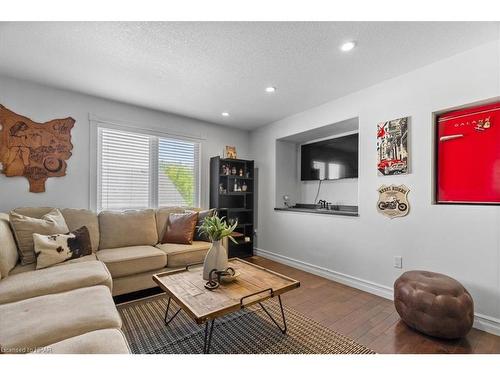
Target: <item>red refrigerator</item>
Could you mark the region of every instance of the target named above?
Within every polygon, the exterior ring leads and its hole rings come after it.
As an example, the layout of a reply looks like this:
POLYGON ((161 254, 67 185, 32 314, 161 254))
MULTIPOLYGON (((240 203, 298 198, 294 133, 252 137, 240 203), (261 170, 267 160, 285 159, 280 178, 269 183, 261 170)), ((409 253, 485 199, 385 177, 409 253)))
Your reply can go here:
POLYGON ((500 101, 492 104, 484 105, 446 113, 439 116, 437 120, 437 203, 466 203, 489 204, 500 204, 500 101))

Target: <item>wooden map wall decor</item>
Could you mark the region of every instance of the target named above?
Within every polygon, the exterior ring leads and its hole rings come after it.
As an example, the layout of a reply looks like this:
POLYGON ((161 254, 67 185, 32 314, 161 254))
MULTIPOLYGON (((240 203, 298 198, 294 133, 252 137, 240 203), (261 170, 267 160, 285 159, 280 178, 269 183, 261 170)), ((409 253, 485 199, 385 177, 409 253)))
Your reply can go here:
POLYGON ((71 130, 76 122, 73 118, 57 119, 42 123, 37 123, 26 117, 17 114, 0 105, 0 160, 1 172, 8 177, 23 176, 29 180, 30 192, 37 193, 44 192, 47 178, 65 176, 67 166, 66 161, 72 156, 71 130))

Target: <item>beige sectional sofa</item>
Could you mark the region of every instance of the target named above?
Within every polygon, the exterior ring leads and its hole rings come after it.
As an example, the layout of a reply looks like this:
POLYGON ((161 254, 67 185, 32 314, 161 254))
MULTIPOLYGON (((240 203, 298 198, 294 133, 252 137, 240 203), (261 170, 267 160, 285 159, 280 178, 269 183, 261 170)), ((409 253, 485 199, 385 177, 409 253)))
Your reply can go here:
MULTIPOLYGON (((20 265, 15 238, 10 226, 8 214, 0 214, 0 352, 14 353, 19 352, 55 353, 129 353, 128 345, 121 331, 121 320, 111 297, 156 286, 152 278, 153 274, 203 261, 206 253, 210 247, 210 242, 194 241, 192 245, 160 244, 164 234, 169 214, 184 212, 185 208, 175 207, 119 212, 104 211, 98 214, 88 210, 74 209, 60 209, 71 232, 85 225, 90 233, 93 254, 39 270, 35 270, 36 264, 20 265)), ((17 208, 14 212, 39 219, 53 208, 39 208, 17 208)))

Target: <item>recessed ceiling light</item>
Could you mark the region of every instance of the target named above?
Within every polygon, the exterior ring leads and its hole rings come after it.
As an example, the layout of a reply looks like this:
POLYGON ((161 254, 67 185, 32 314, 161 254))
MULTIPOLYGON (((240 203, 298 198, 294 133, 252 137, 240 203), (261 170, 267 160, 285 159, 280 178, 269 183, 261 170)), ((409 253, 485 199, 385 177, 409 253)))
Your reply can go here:
POLYGON ((268 87, 264 90, 268 93, 274 93, 276 90, 276 88, 271 86, 269 87, 268 87))
POLYGON ((227 112, 223 112, 220 114, 224 117, 229 117, 229 113, 227 112))
POLYGON ((352 50, 356 45, 356 42, 354 41, 350 41, 341 45, 340 49, 345 52, 352 50))

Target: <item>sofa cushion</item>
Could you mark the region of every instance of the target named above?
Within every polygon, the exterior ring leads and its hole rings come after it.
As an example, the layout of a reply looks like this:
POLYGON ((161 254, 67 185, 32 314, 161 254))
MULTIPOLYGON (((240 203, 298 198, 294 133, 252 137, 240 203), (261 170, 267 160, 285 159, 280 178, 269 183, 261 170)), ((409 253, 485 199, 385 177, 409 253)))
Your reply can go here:
POLYGON ((65 233, 70 232, 64 218, 59 210, 54 209, 39 218, 35 218, 17 213, 16 211, 12 211, 9 216, 10 223, 14 233, 17 243, 20 258, 22 264, 28 264, 36 262, 33 241, 33 234, 35 233, 47 235, 50 234, 65 233))
POLYGON ((150 208, 145 210, 135 210, 119 212, 104 211, 99 214, 100 242, 99 249, 106 249, 144 245, 150 245, 154 246, 158 241, 158 236, 156 226, 155 211, 150 208))
POLYGON ((198 218, 198 212, 188 212, 186 213, 171 213, 167 221, 167 227, 163 238, 161 243, 172 243, 185 244, 189 245, 192 244, 195 228, 198 218))
MULTIPOLYGON (((36 263, 25 265, 19 263, 10 271, 9 276, 22 273, 36 270, 36 263)), ((97 260, 96 254, 93 254, 79 258, 69 260, 63 263, 57 264, 54 266, 62 266, 68 264, 83 262, 89 261, 93 261, 97 260)))
POLYGON ((167 256, 167 267, 183 267, 190 264, 203 262, 206 255, 212 244, 204 241, 193 241, 192 245, 175 244, 171 243, 159 244, 156 247, 164 252, 167 256))
POLYGON ((18 260, 18 253, 17 248, 13 234, 10 227, 8 215, 4 213, 0 213, 0 279, 5 278, 9 273, 16 265, 18 260))
POLYGON ((127 341, 121 330, 117 329, 103 329, 101 330, 93 331, 58 342, 42 348, 37 349, 34 353, 39 354, 129 354, 130 352, 127 341))
MULTIPOLYGON (((92 211, 84 209, 64 208, 60 209, 61 214, 62 213, 70 232, 84 226, 88 228, 92 244, 92 248, 94 252, 98 249, 99 243, 99 226, 98 217, 96 213, 92 211)), ((13 210, 16 213, 34 218, 40 218, 52 210, 54 209, 50 207, 21 207, 13 210)))
POLYGON ((65 219, 68 227, 71 232, 83 226, 86 226, 89 232, 92 249, 93 252, 97 251, 99 244, 99 225, 98 218, 97 214, 92 211, 84 209, 79 209, 65 208, 60 210, 65 219))
POLYGON ((32 271, 11 275, 0 281, 0 304, 9 303, 43 295, 64 292, 79 288, 97 285, 102 285, 107 286, 111 291, 112 287, 112 281, 111 276, 105 265, 99 261, 95 260, 86 262, 74 263, 66 263, 63 265, 40 270, 32 271))
POLYGON ((54 209, 54 207, 18 207, 20 208, 16 208, 12 211, 22 215, 34 218, 40 218, 54 209))
POLYGON ((116 309, 108 287, 102 285, 85 288, 76 289, 68 292, 46 295, 6 304, 0 305, 0 345, 5 352, 14 352, 21 349, 30 351, 45 346, 92 331, 109 328, 121 328, 121 319, 116 309))
POLYGON ((167 263, 167 255, 162 251, 152 246, 133 246, 129 247, 125 247, 99 250, 96 254, 97 254, 98 259, 105 263, 113 278, 120 277, 163 268, 167 263))
POLYGON ((157 230, 158 234, 158 239, 157 243, 161 242, 165 234, 167 223, 170 213, 184 213, 185 209, 181 207, 173 206, 171 207, 162 207, 156 210, 155 214, 157 230))
POLYGON ((158 284, 153 280, 152 276, 159 273, 167 272, 173 269, 165 267, 163 268, 132 275, 120 277, 113 280, 113 296, 117 296, 151 288, 158 287, 158 284))
POLYGON ((36 256, 36 269, 43 269, 66 261, 72 259, 76 259, 93 254, 92 250, 88 228, 84 226, 67 234, 59 234, 47 235, 33 234, 34 244, 34 248, 36 256))

